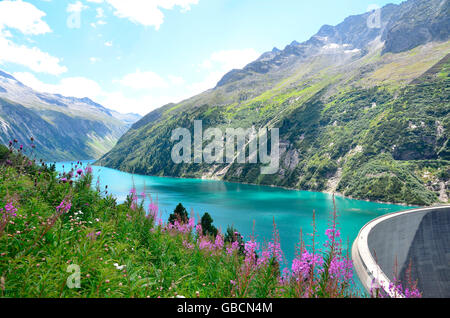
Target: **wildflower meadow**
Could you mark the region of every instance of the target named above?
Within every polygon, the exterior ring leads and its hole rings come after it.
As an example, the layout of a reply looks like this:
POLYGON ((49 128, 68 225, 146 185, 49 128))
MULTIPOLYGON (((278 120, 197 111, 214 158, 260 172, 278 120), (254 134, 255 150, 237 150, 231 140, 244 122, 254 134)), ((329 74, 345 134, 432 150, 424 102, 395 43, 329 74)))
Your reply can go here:
MULTIPOLYGON (((63 173, 56 172, 54 166, 34 159, 32 146, 27 154, 23 146, 12 140, 9 147, 0 146, 0 297, 41 297, 62 298, 66 297, 206 298, 306 298, 383 297, 382 293, 366 294, 355 288, 352 263, 338 226, 336 209, 330 212, 329 228, 325 232, 327 239, 324 245, 317 245, 317 231, 300 236, 295 259, 288 265, 283 253, 275 221, 272 240, 262 243, 255 240, 256 235, 245 240, 237 230, 231 227, 224 233, 214 227, 212 218, 206 214, 197 221, 192 210, 189 214, 180 203, 167 222, 162 219, 157 200, 149 198, 150 204, 144 206, 145 193, 139 194, 132 188, 124 203, 120 204, 108 191, 108 186, 101 187, 99 181, 95 182, 91 167, 79 162, 73 164, 63 173)), ((407 297, 421 297, 413 284, 404 290, 399 282, 391 286, 407 297)), ((311 210, 313 224, 316 218, 311 210)))

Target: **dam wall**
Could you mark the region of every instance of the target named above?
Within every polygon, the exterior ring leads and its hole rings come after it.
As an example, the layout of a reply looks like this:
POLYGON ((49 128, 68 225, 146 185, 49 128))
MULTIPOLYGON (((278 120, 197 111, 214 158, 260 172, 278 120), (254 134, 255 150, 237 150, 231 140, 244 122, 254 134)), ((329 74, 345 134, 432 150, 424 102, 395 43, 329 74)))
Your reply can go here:
POLYGON ((355 270, 368 293, 374 287, 380 287, 392 297, 402 297, 403 295, 393 294, 389 289, 389 284, 397 277, 405 286, 409 280, 418 281, 418 288, 422 293, 423 297, 432 298, 450 297, 450 206, 440 206, 399 212, 382 216, 368 223, 362 228, 352 247, 352 257, 355 270))

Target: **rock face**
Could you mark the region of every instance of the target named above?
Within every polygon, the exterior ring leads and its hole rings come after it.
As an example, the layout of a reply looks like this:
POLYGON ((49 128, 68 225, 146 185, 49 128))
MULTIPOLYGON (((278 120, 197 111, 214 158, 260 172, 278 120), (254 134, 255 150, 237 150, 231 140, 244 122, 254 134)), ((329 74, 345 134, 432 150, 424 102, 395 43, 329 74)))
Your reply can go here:
POLYGON ((439 190, 429 189, 421 176, 425 170, 444 183, 449 181, 450 152, 448 147, 450 102, 448 97, 450 54, 448 1, 422 0, 410 0, 398 5, 387 5, 380 10, 380 23, 373 27, 369 22, 374 12, 349 17, 336 26, 325 25, 308 41, 301 43, 294 41, 282 50, 274 49, 240 70, 233 70, 224 76, 215 88, 175 105, 168 105, 145 116, 124 135, 113 149, 99 160, 100 164, 135 173, 166 176, 220 178, 228 181, 275 185, 299 189, 319 191, 334 190, 356 198, 423 205, 438 201, 439 190), (171 150, 174 144, 170 139, 172 130, 181 127, 193 131, 193 120, 203 120, 203 130, 213 126, 224 130, 228 127, 280 128, 280 170, 272 175, 261 175, 259 164, 174 164, 171 159, 171 150), (415 30, 427 25, 431 36, 415 39, 417 35, 400 31, 404 29, 415 30), (400 36, 407 39, 402 42, 396 38, 400 36), (426 12, 420 18, 415 16, 421 12, 426 12))
POLYGON ((60 161, 65 160, 95 159, 111 149, 120 137, 140 116, 133 114, 120 114, 104 107, 87 98, 81 98, 65 97, 60 95, 35 92, 18 81, 12 76, 0 70, 0 142, 7 145, 10 140, 16 139, 27 149, 30 143, 30 138, 33 137, 36 146, 34 153, 39 159, 60 161))
POLYGON ((450 4, 448 0, 432 0, 428 1, 416 0, 410 0, 403 4, 404 9, 395 13, 392 19, 388 24, 383 36, 383 38, 386 42, 383 52, 397 53, 410 50, 420 45, 433 41, 444 41, 448 40, 450 29, 450 4))
POLYGON ((450 33, 450 4, 448 0, 411 0, 398 5, 388 5, 379 10, 379 22, 376 17, 373 23, 368 22, 376 12, 372 12, 348 17, 341 23, 336 26, 324 25, 315 36, 303 43, 294 41, 283 50, 275 49, 262 55, 258 60, 251 63, 241 70, 232 70, 221 79, 217 85, 218 87, 241 80, 255 73, 264 74, 289 62, 293 56, 296 60, 306 58, 319 52, 325 45, 345 46, 346 50, 364 50, 369 43, 380 37, 385 43, 382 53, 398 53, 410 50, 420 45, 433 41, 447 41, 450 33))

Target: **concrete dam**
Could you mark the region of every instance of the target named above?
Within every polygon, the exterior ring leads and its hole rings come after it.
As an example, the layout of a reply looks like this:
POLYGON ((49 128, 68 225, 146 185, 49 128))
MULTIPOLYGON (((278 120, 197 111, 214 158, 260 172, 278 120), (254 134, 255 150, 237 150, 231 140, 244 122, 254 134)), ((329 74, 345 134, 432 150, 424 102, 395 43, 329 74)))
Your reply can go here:
POLYGON ((400 297, 404 295, 394 294, 389 289, 389 283, 393 281, 396 276, 406 288, 409 277, 413 282, 418 281, 418 289, 422 292, 422 296, 426 298, 450 298, 450 206, 440 206, 399 212, 382 216, 366 224, 361 230, 352 247, 352 257, 355 270, 368 293, 374 286, 384 290, 390 297, 400 297))

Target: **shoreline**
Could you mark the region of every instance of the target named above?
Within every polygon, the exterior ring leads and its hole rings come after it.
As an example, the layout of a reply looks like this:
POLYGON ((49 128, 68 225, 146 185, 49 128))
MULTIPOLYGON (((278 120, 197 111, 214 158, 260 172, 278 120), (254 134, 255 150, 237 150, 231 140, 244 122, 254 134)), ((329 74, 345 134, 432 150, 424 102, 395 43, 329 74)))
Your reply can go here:
MULTIPOLYGON (((402 206, 414 208, 420 208, 433 207, 438 206, 445 205, 445 203, 438 203, 428 206, 421 206, 404 203, 388 202, 384 201, 364 199, 347 196, 339 192, 321 191, 315 191, 298 189, 290 187, 273 185, 266 185, 251 183, 244 182, 230 181, 223 180, 219 178, 209 177, 196 178, 190 177, 169 176, 147 175, 143 175, 141 176, 146 176, 164 178, 182 179, 191 180, 200 180, 215 181, 219 181, 227 183, 248 185, 266 187, 282 189, 290 191, 302 191, 316 193, 320 193, 332 195, 335 195, 339 197, 349 199, 382 204, 386 204, 402 206)), ((142 174, 138 174, 110 167, 97 164, 98 161, 96 161, 91 164, 99 167, 103 167, 116 170, 134 175, 140 175, 142 174)))

